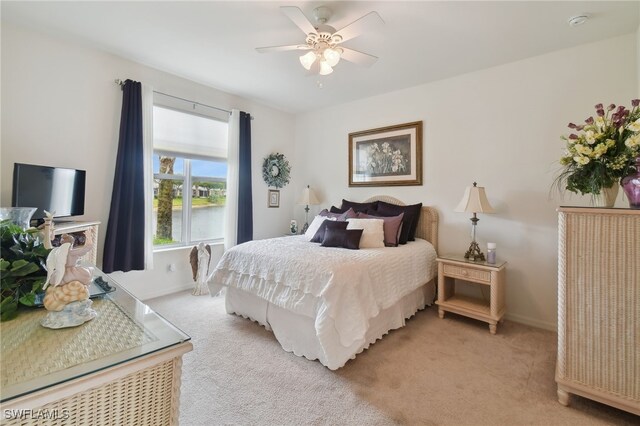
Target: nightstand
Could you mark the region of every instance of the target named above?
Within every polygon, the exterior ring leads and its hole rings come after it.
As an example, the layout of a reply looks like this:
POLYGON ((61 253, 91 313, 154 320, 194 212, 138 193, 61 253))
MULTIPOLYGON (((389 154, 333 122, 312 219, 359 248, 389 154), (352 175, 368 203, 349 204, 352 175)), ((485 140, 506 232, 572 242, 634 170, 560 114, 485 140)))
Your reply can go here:
POLYGON ((444 318, 445 311, 451 312, 489 323, 490 334, 495 334, 498 322, 502 320, 506 310, 505 305, 505 272, 506 262, 499 261, 495 264, 490 264, 486 262, 475 262, 467 260, 461 255, 445 255, 437 258, 438 266, 438 299, 436 303, 440 306, 438 310, 440 318, 444 318), (462 295, 456 295, 455 290, 455 279, 489 287, 489 301, 462 295))

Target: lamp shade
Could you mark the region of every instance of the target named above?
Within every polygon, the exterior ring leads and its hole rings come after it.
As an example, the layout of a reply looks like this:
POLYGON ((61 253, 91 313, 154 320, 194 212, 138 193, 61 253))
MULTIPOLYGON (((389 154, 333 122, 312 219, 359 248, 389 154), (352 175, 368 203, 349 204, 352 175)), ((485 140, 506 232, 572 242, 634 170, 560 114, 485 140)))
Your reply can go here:
POLYGON ((305 69, 310 70, 311 67, 316 60, 316 53, 312 51, 311 51, 299 57, 301 63, 305 69))
POLYGON ((461 201, 455 209, 455 212, 489 213, 493 213, 495 211, 488 201, 484 187, 478 187, 474 181, 474 186, 467 187, 461 201))
POLYGON ((340 60, 340 57, 341 59, 340 53, 337 49, 327 48, 323 53, 324 58, 331 67, 335 67, 340 60))
POLYGON ((313 189, 312 191, 308 185, 303 191, 302 195, 297 204, 300 205, 314 205, 321 204, 313 191, 313 189))
POLYGON ((333 71, 333 69, 326 60, 321 60, 320 63, 320 69, 319 74, 322 75, 327 75, 332 73, 333 71))

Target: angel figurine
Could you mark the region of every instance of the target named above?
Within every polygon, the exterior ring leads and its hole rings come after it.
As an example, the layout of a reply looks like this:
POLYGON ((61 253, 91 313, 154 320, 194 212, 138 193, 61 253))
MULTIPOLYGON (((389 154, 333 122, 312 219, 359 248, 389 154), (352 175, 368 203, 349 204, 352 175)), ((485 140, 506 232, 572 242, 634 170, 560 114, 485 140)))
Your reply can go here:
POLYGON ((92 274, 89 268, 79 266, 78 262, 81 257, 92 250, 92 245, 88 241, 84 246, 78 247, 73 247, 74 239, 72 235, 64 234, 61 238, 61 245, 53 249, 47 258, 46 264, 48 273, 43 289, 46 289, 49 284, 56 286, 65 284, 74 281, 78 281, 87 286, 91 283, 92 274))
POLYGON ((193 278, 196 284, 192 292, 193 295, 203 295, 209 293, 207 285, 207 282, 209 278, 209 271, 211 256, 211 247, 201 242, 196 246, 194 246, 190 252, 190 262, 193 274, 193 278))
POLYGON ((49 312, 46 317, 41 320, 41 325, 48 328, 62 328, 76 326, 94 318, 97 314, 91 307, 92 303, 89 297, 88 286, 93 276, 90 269, 78 265, 78 260, 92 249, 92 245, 88 241, 83 247, 73 247, 74 239, 71 235, 65 234, 61 238, 61 245, 52 249, 46 260, 47 276, 43 289, 45 289, 44 306, 49 312))

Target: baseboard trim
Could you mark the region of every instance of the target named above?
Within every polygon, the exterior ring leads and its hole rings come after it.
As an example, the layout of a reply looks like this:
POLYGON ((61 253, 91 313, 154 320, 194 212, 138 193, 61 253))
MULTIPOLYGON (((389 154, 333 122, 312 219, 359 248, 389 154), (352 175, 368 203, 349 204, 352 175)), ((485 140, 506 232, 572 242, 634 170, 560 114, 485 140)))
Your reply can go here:
MULTIPOLYGON (((151 299, 182 291, 191 289, 195 286, 195 282, 186 282, 188 283, 179 284, 172 286, 154 290, 134 295, 139 299, 145 301, 151 299)), ((515 322, 534 327, 557 332, 557 327, 556 323, 553 323, 536 319, 526 316, 511 313, 507 313, 504 319, 515 322)))
POLYGON ((545 321, 543 321, 529 317, 510 313, 505 314, 505 319, 515 322, 543 329, 552 331, 557 332, 557 324, 545 321))

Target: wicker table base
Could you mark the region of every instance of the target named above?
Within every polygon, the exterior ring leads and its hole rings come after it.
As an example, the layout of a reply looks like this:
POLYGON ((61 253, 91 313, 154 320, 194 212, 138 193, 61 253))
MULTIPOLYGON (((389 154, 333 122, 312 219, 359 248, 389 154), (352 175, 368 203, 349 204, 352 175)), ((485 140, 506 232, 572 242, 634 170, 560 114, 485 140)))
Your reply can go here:
POLYGON ((10 426, 49 425, 53 426, 86 425, 177 425, 179 404, 182 355, 192 350, 192 345, 189 341, 92 374, 14 399, 2 405, 3 419, 0 424, 10 426))

